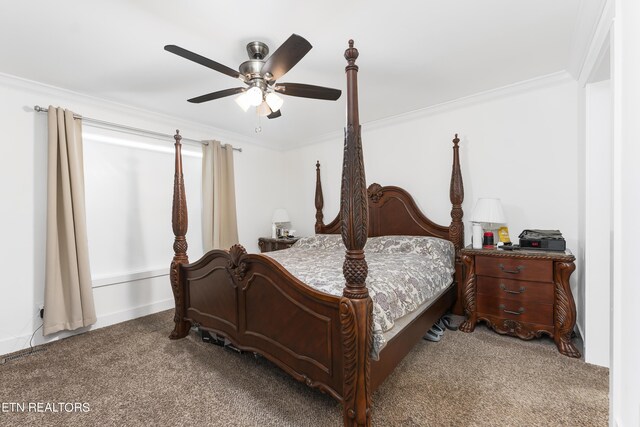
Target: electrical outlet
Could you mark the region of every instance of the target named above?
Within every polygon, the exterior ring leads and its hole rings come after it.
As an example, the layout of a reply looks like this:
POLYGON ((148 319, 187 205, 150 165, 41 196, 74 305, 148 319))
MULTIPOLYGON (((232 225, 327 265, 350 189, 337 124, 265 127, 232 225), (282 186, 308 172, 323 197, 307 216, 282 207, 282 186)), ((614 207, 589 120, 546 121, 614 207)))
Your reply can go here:
POLYGON ((39 304, 38 309, 39 309, 38 314, 39 312, 39 316, 42 320, 44 317, 44 304, 39 304))

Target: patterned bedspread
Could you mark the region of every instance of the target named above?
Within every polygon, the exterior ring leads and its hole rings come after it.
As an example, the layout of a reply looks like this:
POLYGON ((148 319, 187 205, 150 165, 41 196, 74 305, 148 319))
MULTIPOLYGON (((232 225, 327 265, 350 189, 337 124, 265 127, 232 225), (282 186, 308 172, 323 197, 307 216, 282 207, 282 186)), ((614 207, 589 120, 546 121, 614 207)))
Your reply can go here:
MULTIPOLYGON (((394 325, 395 320, 413 311, 426 301, 451 284, 454 270, 454 248, 451 242, 439 238, 416 236, 382 236, 368 239, 365 249, 369 272, 366 283, 373 302, 373 344, 372 354, 376 361, 380 350, 386 345, 383 333, 390 330, 394 325)), ((263 254, 277 261, 299 280, 316 289, 335 296, 341 296, 345 283, 342 269, 345 248, 339 235, 317 235, 300 239, 289 249, 263 254)))

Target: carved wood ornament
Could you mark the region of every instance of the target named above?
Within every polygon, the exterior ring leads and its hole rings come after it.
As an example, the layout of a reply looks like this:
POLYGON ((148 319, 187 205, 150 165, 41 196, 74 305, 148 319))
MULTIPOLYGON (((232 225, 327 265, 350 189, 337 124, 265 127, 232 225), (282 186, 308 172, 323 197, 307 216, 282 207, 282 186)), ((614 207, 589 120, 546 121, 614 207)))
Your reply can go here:
POLYGON ((173 139, 175 139, 175 166, 172 215, 172 224, 173 232, 175 237, 173 246, 174 252, 174 256, 170 268, 170 279, 175 301, 174 329, 170 335, 170 339, 179 339, 184 337, 188 334, 191 324, 184 320, 185 311, 184 289, 180 283, 180 265, 188 263, 186 234, 188 227, 188 219, 186 199, 183 175, 181 151, 181 136, 178 129, 173 139))
POLYGON ((242 257, 247 254, 246 250, 243 246, 239 244, 235 244, 230 248, 229 253, 230 258, 227 267, 231 273, 232 272, 237 281, 241 281, 244 279, 248 267, 246 262, 242 260, 242 257))
POLYGON ((320 175, 320 163, 321 162, 317 161, 316 166, 316 185, 315 196, 316 218, 315 229, 316 233, 319 233, 323 224, 323 207, 324 203, 320 175))
POLYGON ((464 332, 473 332, 474 329, 477 322, 476 313, 476 281, 474 260, 474 256, 462 255, 461 259, 467 272, 466 279, 462 287, 463 311, 467 318, 459 327, 460 330, 464 332))
POLYGON ((342 326, 343 350, 345 355, 343 401, 344 425, 363 426, 370 426, 370 406, 371 392, 369 388, 370 374, 369 370, 371 341, 372 305, 365 282, 368 272, 368 268, 363 249, 368 237, 368 203, 359 118, 357 89, 357 76, 358 68, 355 64, 359 52, 355 47, 352 39, 344 55, 348 63, 346 68, 347 82, 347 123, 345 134, 341 195, 341 234, 346 250, 343 272, 346 283, 340 305, 340 317, 342 326))
POLYGON ((578 358, 582 356, 571 340, 571 334, 576 321, 576 312, 575 303, 572 297, 569 282, 569 278, 576 267, 573 262, 555 262, 554 274, 555 292, 554 317, 554 340, 560 352, 568 356, 578 358))
POLYGON ((452 219, 449 230, 449 240, 454 243, 456 250, 461 250, 464 246, 464 226, 462 221, 463 215, 463 211, 461 206, 464 199, 464 190, 459 159, 459 141, 458 134, 457 133, 452 141, 454 145, 453 150, 453 160, 452 173, 450 187, 450 200, 452 204, 451 217, 452 219))

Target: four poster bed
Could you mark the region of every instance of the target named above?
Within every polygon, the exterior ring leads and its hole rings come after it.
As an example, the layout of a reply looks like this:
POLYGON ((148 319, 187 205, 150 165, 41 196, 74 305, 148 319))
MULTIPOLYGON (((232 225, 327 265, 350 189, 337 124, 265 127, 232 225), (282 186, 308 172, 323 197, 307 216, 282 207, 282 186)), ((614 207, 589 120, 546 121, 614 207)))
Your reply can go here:
MULTIPOLYGON (((319 164, 316 165, 317 178, 315 202, 317 211, 315 229, 317 236, 326 236, 324 241, 342 239, 340 257, 344 259, 341 275, 344 288, 333 294, 315 289, 283 266, 282 255, 274 253, 268 255, 248 254, 242 246, 234 245, 229 251, 213 250, 189 265, 186 251, 187 211, 182 171, 180 134, 175 135, 176 158, 173 206, 174 256, 169 272, 175 300, 175 327, 169 338, 176 339, 185 337, 192 326, 223 336, 240 349, 259 353, 299 380, 328 394, 343 404, 344 425, 370 425, 371 395, 425 333, 455 302, 462 269, 457 254, 464 242, 462 218, 463 186, 459 163, 457 134, 453 142, 453 162, 450 191, 452 221, 448 227, 437 225, 421 213, 411 196, 401 188, 373 184, 366 189, 358 111, 357 70, 355 63, 358 53, 349 40, 349 48, 345 51, 347 83, 347 123, 345 136, 340 213, 328 225, 323 222, 323 199, 319 164), (376 254, 369 250, 377 236, 429 236, 430 241, 414 244, 411 248, 421 245, 429 255, 435 247, 450 247, 450 266, 443 270, 448 277, 434 294, 417 304, 418 309, 398 322, 380 350, 373 353, 374 339, 374 303, 367 287, 375 278, 367 278, 369 268, 364 250, 368 237, 372 238, 367 248, 367 258, 372 258, 372 274, 376 254)), ((306 248, 296 244, 290 251, 300 254, 306 248)), ((374 242, 385 250, 388 242, 374 242)))

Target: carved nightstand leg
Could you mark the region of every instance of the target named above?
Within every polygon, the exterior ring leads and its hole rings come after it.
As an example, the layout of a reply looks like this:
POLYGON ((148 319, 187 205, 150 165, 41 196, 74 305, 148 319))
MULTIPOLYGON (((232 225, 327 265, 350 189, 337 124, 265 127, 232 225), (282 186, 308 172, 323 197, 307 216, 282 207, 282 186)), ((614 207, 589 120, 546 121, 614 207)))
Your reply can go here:
POLYGON ((476 279, 475 272, 474 257, 469 255, 462 255, 461 259, 465 266, 466 272, 466 278, 463 286, 462 301, 463 310, 467 318, 459 327, 459 330, 468 333, 474 331, 477 322, 476 299, 476 279))
POLYGON ((554 340, 560 353, 569 357, 578 358, 582 356, 570 339, 576 320, 576 310, 569 283, 569 278, 575 269, 575 264, 572 262, 555 262, 554 271, 555 292, 554 313, 554 340))
POLYGON ((564 355, 570 357, 576 358, 580 358, 581 354, 571 340, 570 336, 570 335, 553 338, 557 347, 559 352, 564 355))

